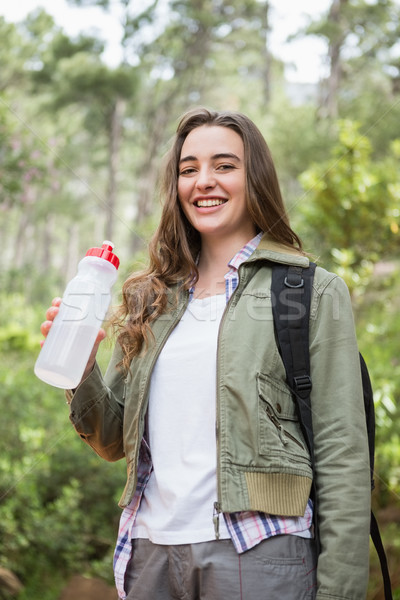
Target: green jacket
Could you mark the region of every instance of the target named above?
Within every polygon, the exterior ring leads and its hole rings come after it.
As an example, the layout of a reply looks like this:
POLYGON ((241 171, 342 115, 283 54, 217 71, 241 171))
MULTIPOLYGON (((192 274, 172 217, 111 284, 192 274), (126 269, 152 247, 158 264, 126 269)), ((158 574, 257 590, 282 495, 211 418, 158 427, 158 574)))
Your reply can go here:
MULTIPOLYGON (((308 267, 308 258, 274 243, 264 236, 255 252, 239 267, 239 284, 228 303, 220 325, 217 360, 217 413, 216 417, 218 502, 222 512, 258 511, 285 516, 303 516, 309 495, 312 477, 309 454, 300 429, 291 395, 285 382, 285 372, 275 341, 271 307, 271 261, 308 267)), ((370 482, 368 450, 358 353, 350 299, 346 285, 339 277, 318 267, 315 275, 310 320, 310 351, 313 386, 311 399, 315 450, 315 468, 321 547, 318 565, 318 600, 365 600, 368 577, 370 499, 370 482)), ((154 341, 149 350, 134 358, 127 379, 116 367, 122 356, 117 345, 104 379, 97 366, 71 397, 71 420, 78 433, 100 456, 110 461, 126 457, 128 470, 127 482, 120 501, 121 508, 129 503, 136 489, 138 452, 143 435, 151 373, 163 345, 185 311, 188 301, 187 291, 177 295, 172 289, 169 300, 169 311, 153 324, 154 341)))

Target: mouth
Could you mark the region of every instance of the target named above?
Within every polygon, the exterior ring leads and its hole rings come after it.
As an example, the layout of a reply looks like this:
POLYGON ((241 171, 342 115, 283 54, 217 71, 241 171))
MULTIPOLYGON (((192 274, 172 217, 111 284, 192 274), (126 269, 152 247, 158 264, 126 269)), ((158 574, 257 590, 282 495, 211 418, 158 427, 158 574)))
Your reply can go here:
POLYGON ((195 201, 194 204, 195 206, 200 208, 205 207, 212 207, 219 206, 227 202, 227 200, 225 199, 216 198, 212 198, 210 199, 200 199, 195 201))

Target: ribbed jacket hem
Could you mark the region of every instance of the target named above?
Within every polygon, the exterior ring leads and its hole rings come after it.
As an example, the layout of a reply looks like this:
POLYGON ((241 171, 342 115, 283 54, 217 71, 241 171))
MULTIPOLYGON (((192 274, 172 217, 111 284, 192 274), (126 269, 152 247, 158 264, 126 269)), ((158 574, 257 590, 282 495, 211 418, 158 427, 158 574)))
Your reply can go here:
POLYGON ((312 480, 307 477, 284 473, 269 473, 249 472, 245 474, 248 490, 249 500, 252 510, 258 510, 270 514, 284 516, 303 516, 309 499, 312 480))

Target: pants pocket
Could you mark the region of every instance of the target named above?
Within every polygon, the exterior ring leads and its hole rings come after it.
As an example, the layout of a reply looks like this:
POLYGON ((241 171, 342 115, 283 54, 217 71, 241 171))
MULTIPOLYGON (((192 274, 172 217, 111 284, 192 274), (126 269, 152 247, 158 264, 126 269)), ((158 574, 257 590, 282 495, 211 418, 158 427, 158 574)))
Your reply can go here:
POLYGON ((314 546, 314 540, 305 539, 292 535, 279 535, 265 540, 252 549, 244 553, 241 558, 242 568, 242 576, 243 598, 257 598, 261 600, 313 600, 316 595, 316 554, 314 546), (257 581, 258 589, 254 591, 255 581, 257 581))

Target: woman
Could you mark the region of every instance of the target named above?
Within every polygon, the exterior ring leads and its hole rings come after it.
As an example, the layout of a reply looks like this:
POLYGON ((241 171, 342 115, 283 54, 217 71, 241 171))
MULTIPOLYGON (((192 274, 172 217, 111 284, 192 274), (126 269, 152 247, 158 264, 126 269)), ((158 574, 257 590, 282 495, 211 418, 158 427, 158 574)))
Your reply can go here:
MULTIPOLYGON (((318 267, 315 275, 310 324, 310 343, 315 469, 313 473, 275 340, 271 309, 271 262, 308 266, 309 261, 289 223, 269 149, 257 128, 245 115, 196 109, 183 116, 165 165, 163 187, 164 206, 160 224, 150 246, 150 266, 144 273, 134 274, 124 283, 116 349, 103 379, 94 357, 105 332, 100 333, 79 388, 68 393, 72 423, 82 438, 105 460, 127 459, 128 478, 119 506, 123 508, 114 566, 119 597, 131 600, 220 600, 365 599, 368 576, 370 489, 367 440, 357 348, 348 289, 340 278, 318 267), (313 477, 316 485, 320 546, 317 558, 313 527, 313 503, 309 496, 313 477), (291 437, 281 437, 278 418, 291 437)), ((42 330, 45 335, 58 308, 51 308, 42 330)))

